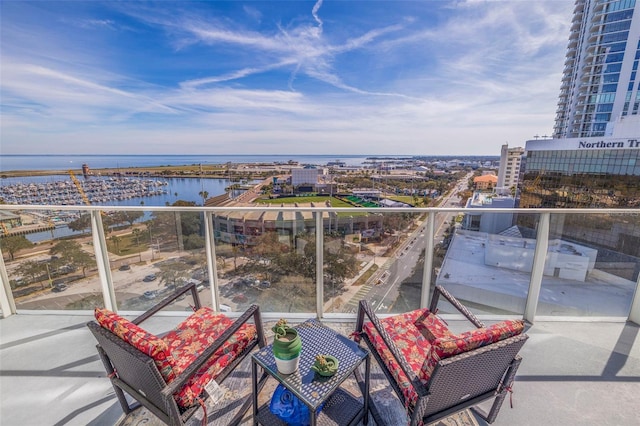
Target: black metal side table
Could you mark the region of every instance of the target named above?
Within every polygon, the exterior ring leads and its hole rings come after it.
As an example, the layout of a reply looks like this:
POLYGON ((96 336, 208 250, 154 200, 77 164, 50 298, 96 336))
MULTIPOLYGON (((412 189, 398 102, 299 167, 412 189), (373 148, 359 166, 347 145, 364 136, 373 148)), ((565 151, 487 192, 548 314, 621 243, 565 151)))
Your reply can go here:
POLYGON ((321 324, 318 320, 312 319, 295 326, 302 340, 302 349, 298 370, 290 375, 279 374, 270 344, 252 355, 252 369, 253 425, 282 425, 286 424, 270 412, 268 403, 258 408, 258 365, 295 395, 308 407, 310 414, 310 424, 345 425, 356 425, 360 420, 367 425, 368 417, 370 360, 369 352, 348 338, 321 324), (344 381, 365 361, 365 376, 363 394, 363 403, 361 403, 349 393, 339 388, 344 381), (335 356, 339 361, 338 371, 332 377, 323 377, 316 374, 311 368, 317 354, 327 354, 335 356), (324 402, 323 410, 316 416, 317 409, 324 402))

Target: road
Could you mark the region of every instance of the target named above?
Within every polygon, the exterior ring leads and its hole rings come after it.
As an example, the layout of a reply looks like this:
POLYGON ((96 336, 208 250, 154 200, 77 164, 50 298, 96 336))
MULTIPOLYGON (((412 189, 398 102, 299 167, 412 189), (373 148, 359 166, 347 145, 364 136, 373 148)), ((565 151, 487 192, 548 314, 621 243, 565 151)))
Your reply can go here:
MULTIPOLYGON (((399 284, 411 276, 425 247, 424 242, 426 227, 422 222, 405 240, 399 247, 394 256, 385 265, 386 271, 382 272, 382 282, 378 285, 372 285, 368 293, 363 295, 360 291, 356 296, 360 298, 367 298, 376 312, 390 313, 399 295, 399 284)), ((474 175, 470 172, 459 180, 453 190, 442 199, 437 207, 460 207, 458 193, 467 189, 469 179, 474 175)), ((446 222, 452 217, 446 214, 437 214, 435 220, 435 230, 434 243, 440 243, 447 228, 446 222)), ((352 302, 346 310, 354 313, 357 305, 352 302)))

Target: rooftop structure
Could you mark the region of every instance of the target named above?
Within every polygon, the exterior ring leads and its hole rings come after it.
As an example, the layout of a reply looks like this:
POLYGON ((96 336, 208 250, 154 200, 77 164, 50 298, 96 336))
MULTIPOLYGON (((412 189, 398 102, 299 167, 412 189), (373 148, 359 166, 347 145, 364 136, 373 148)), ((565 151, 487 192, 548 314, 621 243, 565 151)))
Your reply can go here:
POLYGON ((505 213, 483 212, 482 209, 491 208, 513 208, 515 204, 515 199, 510 196, 501 196, 497 194, 477 191, 467 201, 467 208, 480 210, 466 213, 462 222, 462 228, 466 230, 487 232, 492 233, 498 233, 512 226, 513 220, 513 214, 509 213, 505 213))
POLYGON ((491 189, 495 188, 498 182, 498 177, 493 174, 483 174, 485 175, 478 176, 474 178, 474 184, 477 190, 484 190, 491 189))

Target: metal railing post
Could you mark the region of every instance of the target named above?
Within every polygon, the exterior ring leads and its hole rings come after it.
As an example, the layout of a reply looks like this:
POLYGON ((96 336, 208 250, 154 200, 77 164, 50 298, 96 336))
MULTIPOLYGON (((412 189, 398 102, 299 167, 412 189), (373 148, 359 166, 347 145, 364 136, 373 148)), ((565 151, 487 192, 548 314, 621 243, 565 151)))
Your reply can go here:
POLYGON ((430 291, 431 285, 433 261, 434 243, 435 221, 435 212, 433 211, 428 212, 427 225, 425 231, 426 244, 425 245, 425 257, 421 293, 420 307, 425 307, 429 306, 430 291))
POLYGON ((5 318, 16 313, 16 307, 7 272, 2 253, 0 251, 0 281, 2 285, 0 287, 0 307, 2 311, 1 316, 3 318, 5 318))
POLYGON ((314 213, 315 217, 316 235, 316 302, 317 318, 322 319, 324 312, 323 302, 324 296, 324 275, 323 270, 324 258, 323 253, 324 242, 323 221, 322 212, 318 211, 314 213))
POLYGON ((530 323, 533 323, 538 303, 541 287, 548 248, 550 223, 550 213, 541 213, 537 232, 535 252, 534 253, 533 266, 530 279, 529 289, 527 297, 524 315, 524 319, 530 323))
POLYGON ((632 300, 630 311, 628 318, 628 321, 632 322, 640 326, 640 273, 637 280, 636 286, 632 300))
POLYGON ((215 238, 213 227, 213 212, 205 212, 204 218, 205 222, 205 241, 208 275, 211 288, 211 299, 212 305, 216 311, 219 311, 219 295, 217 267, 216 261, 215 238))
POLYGON ((111 272, 105 235, 101 218, 101 210, 94 210, 90 212, 91 218, 92 235, 94 252, 96 257, 96 261, 105 305, 104 307, 115 312, 117 305, 111 272))

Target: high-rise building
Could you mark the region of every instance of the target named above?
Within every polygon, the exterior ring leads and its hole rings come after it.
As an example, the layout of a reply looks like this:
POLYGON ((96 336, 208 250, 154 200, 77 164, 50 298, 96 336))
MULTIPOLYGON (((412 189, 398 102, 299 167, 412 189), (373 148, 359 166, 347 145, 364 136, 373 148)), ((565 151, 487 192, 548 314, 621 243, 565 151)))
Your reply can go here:
POLYGON ((638 65, 640 58, 640 7, 636 7, 636 0, 576 0, 565 61, 553 137, 558 138, 598 137, 611 135, 616 121, 621 117, 639 114, 640 100, 638 65))
POLYGON ((518 147, 509 148, 508 144, 504 144, 501 149, 501 153, 497 184, 497 188, 504 188, 508 189, 517 185, 520 170, 521 158, 524 153, 524 148, 518 147))
MULTIPOLYGON (((542 207, 637 208, 640 204, 640 97, 638 67, 640 60, 640 7, 636 7, 636 0, 576 0, 559 99, 553 139, 531 140, 526 142, 518 186, 517 203, 520 207, 542 207)), ((622 264, 635 262, 640 255, 640 222, 634 215, 620 224, 612 225, 611 216, 604 213, 587 218, 579 215, 552 215, 551 234, 563 234, 566 239, 598 249, 597 262, 622 264)), ((535 226, 525 214, 517 219, 518 226, 535 226)), ((635 267, 634 272, 627 275, 637 278, 639 270, 635 267)), ((613 274, 624 276, 612 269, 613 274)))

